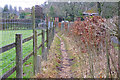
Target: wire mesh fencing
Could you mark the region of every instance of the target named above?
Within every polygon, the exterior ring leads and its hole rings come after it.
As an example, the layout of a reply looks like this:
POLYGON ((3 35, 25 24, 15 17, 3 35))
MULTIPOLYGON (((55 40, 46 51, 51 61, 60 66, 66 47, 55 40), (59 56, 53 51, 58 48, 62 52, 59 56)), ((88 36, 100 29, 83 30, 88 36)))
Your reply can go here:
MULTIPOLYGON (((15 42, 15 34, 19 33, 22 34, 22 39, 24 39, 28 37, 33 35, 32 26, 32 15, 33 14, 29 13, 29 18, 27 14, 26 18, 24 14, 20 15, 22 14, 16 14, 9 12, 3 12, 1 13, 0 14, 1 14, 0 21, 0 33, 1 37, 0 44, 0 48, 3 49, 1 48, 7 45, 11 44, 15 42)), ((13 48, 0 54, 1 58, 0 56, 0 63, 1 61, 0 68, 0 74, 1 72, 0 76, 2 76, 4 74, 10 69, 15 66, 15 57, 16 55, 15 48, 13 48)), ((30 40, 30 41, 24 44, 23 45, 24 50, 23 51, 24 55, 23 53, 23 59, 31 50, 32 52, 32 40, 30 40)), ((9 77, 15 77, 15 72, 14 74, 9 77)))
POLYGON ((0 44, 0 48, 1 52, 0 51, 0 56, 3 56, 0 59, 1 64, 0 65, 0 74, 1 72, 0 76, 3 78, 7 76, 9 78, 15 78, 18 73, 17 69, 15 69, 15 65, 16 67, 20 64, 17 64, 17 59, 20 62, 16 56, 17 52, 22 52, 23 66, 23 77, 26 78, 30 77, 30 76, 34 75, 34 66, 38 64, 35 64, 35 55, 32 54, 35 52, 34 48, 37 49, 37 55, 41 55, 42 54, 43 46, 44 45, 48 52, 48 44, 50 48, 50 45, 53 39, 52 38, 54 37, 53 34, 54 23, 53 22, 49 22, 47 23, 41 18, 35 17, 34 9, 32 8, 31 14, 30 12, 28 18, 28 14, 26 18, 25 14, 16 14, 9 12, 2 12, 2 18, 0 18, 0 32, 2 36, 2 40, 0 44), (22 43, 20 42, 18 43, 21 43, 21 47, 20 45, 19 48, 22 47, 21 51, 17 51, 18 46, 17 42, 16 42, 19 37, 21 38, 22 43), (15 34, 20 34, 18 33, 22 34, 22 35, 17 38, 17 35, 15 34), (46 27, 48 23, 49 25, 50 26, 46 27), (36 41, 37 43, 37 48, 36 45, 36 41), (32 57, 31 57, 32 55, 34 56, 32 57), (37 37, 37 41, 36 39, 37 37))

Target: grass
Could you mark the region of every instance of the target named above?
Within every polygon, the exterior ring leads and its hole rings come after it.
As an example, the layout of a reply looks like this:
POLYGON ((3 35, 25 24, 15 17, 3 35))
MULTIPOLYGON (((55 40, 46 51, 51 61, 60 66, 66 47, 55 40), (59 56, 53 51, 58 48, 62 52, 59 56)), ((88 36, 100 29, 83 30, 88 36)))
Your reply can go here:
MULTIPOLYGON (((55 37, 54 45, 58 45, 56 47, 56 52, 58 56, 58 57, 56 58, 61 59, 61 54, 62 56, 61 52, 60 47, 61 42, 60 42, 59 38, 55 37)), ((56 66, 60 66, 60 64, 56 62, 55 63, 56 66)))
POLYGON ((5 31, 0 31, 0 35, 2 35, 1 39, 2 38, 1 44, 0 42, 0 47, 4 46, 11 43, 15 42, 15 34, 17 33, 21 33, 22 35, 22 37, 23 39, 28 37, 31 36, 33 31, 31 30, 3 30, 5 31))
MULTIPOLYGON (((33 34, 32 32, 34 31, 30 30, 6 30, 4 31, 0 31, 0 35, 2 35, 0 38, 2 38, 2 40, 0 42, 0 47, 4 46, 11 43, 15 42, 15 34, 17 33, 21 33, 22 35, 22 39, 24 39, 32 35, 33 34)), ((1 62, 0 66, 0 70, 1 72, 0 73, 2 73, 0 76, 6 72, 7 71, 12 67, 15 65, 15 58, 16 54, 15 52, 15 48, 11 49, 10 50, 0 54, 0 56, 3 56, 1 57, 0 58, 0 62, 1 62), (1 71, 1 69, 5 68, 4 67, 6 67, 4 70, 1 71), (10 63, 13 61, 14 61, 14 63, 10 63), (11 64, 7 67, 6 66, 9 65, 7 64, 11 64)), ((29 77, 33 75, 33 56, 27 60, 23 65, 23 77, 26 78, 31 78, 29 77)), ((33 47, 33 40, 31 40, 23 44, 23 57, 24 59, 26 55, 27 56, 31 51, 32 53, 33 47)), ((37 44, 39 45, 37 45, 38 47, 41 43, 41 36, 38 36, 37 39, 38 39, 37 44)), ((16 72, 15 72, 10 76, 8 77, 10 78, 15 78, 16 74, 16 72)), ((41 55, 41 47, 38 51, 38 54, 41 55)), ((36 31, 39 33, 42 31, 38 30, 36 31)))
POLYGON ((59 39, 60 38, 58 38, 55 36, 52 44, 51 45, 49 52, 49 54, 47 58, 47 61, 42 61, 41 65, 42 69, 41 67, 41 73, 36 75, 36 76, 31 77, 34 78, 57 78, 58 77, 59 69, 58 71, 56 67, 58 67, 56 66, 60 67, 60 63, 58 63, 58 59, 59 61, 61 59, 61 55, 60 44, 61 43, 59 39))
POLYGON ((68 54, 69 58, 69 59, 73 59, 74 60, 70 63, 71 65, 71 71, 72 77, 77 78, 81 78, 82 77, 81 72, 82 68, 81 70, 81 64, 82 60, 80 58, 79 60, 79 55, 77 55, 77 53, 75 49, 74 50, 75 43, 74 45, 73 39, 69 39, 71 38, 67 36, 69 36, 67 31, 59 31, 61 32, 57 34, 63 39, 61 40, 63 40, 65 45, 66 51, 69 55, 68 54), (63 34, 60 34, 61 33, 63 34))

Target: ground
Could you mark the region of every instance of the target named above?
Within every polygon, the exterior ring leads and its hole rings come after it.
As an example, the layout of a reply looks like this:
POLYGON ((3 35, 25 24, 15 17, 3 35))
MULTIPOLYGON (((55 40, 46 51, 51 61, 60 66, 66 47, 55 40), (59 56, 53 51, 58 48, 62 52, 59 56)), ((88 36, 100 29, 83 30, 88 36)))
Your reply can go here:
MULTIPOLYGON (((37 78, 35 77, 40 78, 92 78, 94 74, 94 78, 105 78, 106 76, 106 65, 107 61, 106 59, 105 61, 106 57, 104 54, 94 55, 93 61, 92 63, 94 67, 94 73, 92 76, 90 65, 91 63, 89 57, 90 56, 89 53, 85 53, 81 52, 78 46, 77 45, 79 44, 79 40, 78 40, 75 38, 71 37, 71 35, 70 35, 65 31, 56 30, 55 36, 50 48, 49 53, 49 55, 47 57, 47 61, 42 61, 42 64, 41 73, 36 75, 36 76, 33 77, 37 78)), ((111 77, 116 77, 116 74, 114 70, 114 66, 112 65, 111 64, 111 68, 113 72, 112 74, 113 76, 111 77)))
POLYGON ((38 74, 34 77, 41 78, 69 78, 81 76, 82 75, 77 73, 80 73, 80 70, 76 69, 81 65, 78 65, 78 59, 75 59, 75 57, 77 54, 76 55, 75 50, 72 50, 75 48, 72 48, 72 43, 71 45, 69 39, 67 39, 67 38, 63 33, 56 31, 56 33, 52 44, 51 45, 49 52, 49 54, 47 58, 48 58, 47 61, 42 61, 42 67, 41 74, 38 74), (75 54, 72 54, 73 53, 75 54))

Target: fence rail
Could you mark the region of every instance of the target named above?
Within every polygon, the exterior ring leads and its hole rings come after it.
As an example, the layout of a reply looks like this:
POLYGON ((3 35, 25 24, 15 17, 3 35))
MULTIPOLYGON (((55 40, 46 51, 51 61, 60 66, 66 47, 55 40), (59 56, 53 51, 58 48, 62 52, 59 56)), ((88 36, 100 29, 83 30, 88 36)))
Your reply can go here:
POLYGON ((12 30, 26 29, 28 29, 32 28, 32 20, 30 19, 0 19, 0 25, 4 26, 1 28, 0 29, 1 30, 5 30, 7 26, 7 29, 12 30))
MULTIPOLYGON (((15 47, 15 42, 4 46, 0 48, 1 53, 5 52, 15 47)), ((24 43, 31 40, 32 38, 33 40, 33 35, 29 37, 22 40, 22 43, 24 43)), ((36 35, 39 36, 43 33, 39 33, 39 34, 36 35)))
MULTIPOLYGON (((20 33, 21 37, 16 34, 15 42, 16 40, 16 42, 6 45, 0 48, 1 53, 0 54, 4 53, 4 52, 8 51, 13 48, 15 47, 16 49, 16 65, 10 69, 1 76, 2 79, 7 79, 12 73, 16 71, 16 78, 21 78, 23 77, 22 73, 23 75, 22 65, 33 55, 34 58, 33 59, 34 62, 37 62, 37 60, 41 60, 41 59, 37 59, 37 50, 41 48, 42 48, 42 55, 45 55, 41 57, 43 58, 42 59, 45 60, 46 60, 47 57, 44 56, 48 56, 43 54, 47 54, 45 52, 45 43, 47 43, 47 52, 50 46, 51 41, 52 43, 53 37, 54 37, 52 33, 54 33, 54 29, 55 27, 56 26, 52 25, 54 27, 50 27, 48 30, 48 21, 46 22, 46 26, 43 26, 47 29, 43 29, 42 32, 37 34, 37 30, 35 26, 35 18, 33 18, 33 24, 32 22, 33 26, 33 35, 28 37, 24 39, 22 39, 22 33, 21 35, 20 33), (22 57, 23 59, 22 53, 23 55, 22 50, 25 49, 21 47, 23 46, 22 44, 31 40, 33 39, 33 51, 28 54, 23 60, 22 57), (42 35, 41 40, 42 40, 41 45, 40 43, 37 47, 37 39, 35 39, 39 36, 42 35), (45 37, 47 37, 46 41, 45 38, 45 37), (19 39, 20 37, 21 39, 21 40, 19 39), (46 36, 45 34, 46 32, 46 36), (36 53, 35 51, 36 49, 36 53)), ((38 68, 37 63, 35 63, 37 64, 33 63, 34 67, 33 71, 35 76, 36 73, 38 73, 37 68, 38 68)), ((33 14, 34 12, 34 6, 33 8, 33 14)), ((34 13, 33 16, 34 17, 35 17, 34 13)))
MULTIPOLYGON (((15 47, 16 47, 16 43, 15 42, 8 45, 6 45, 0 48, 2 50, 1 54, 2 53, 11 49, 15 47)), ((3 77, 4 79, 8 77, 16 70, 16 66, 13 67, 8 71, 2 75, 2 79, 3 77)), ((29 53, 23 60, 23 64, 33 55, 33 51, 29 53)), ((29 37, 22 40, 22 43, 24 43, 32 39, 33 39, 33 35, 29 37)), ((42 47, 47 41, 46 39, 45 41, 40 44, 37 48, 38 49, 42 47)), ((44 33, 41 33, 37 34, 37 36, 39 36, 43 34, 44 33)), ((45 36, 45 35, 44 34, 44 36, 45 36)), ((43 38, 42 37, 42 39, 43 39, 43 38)))

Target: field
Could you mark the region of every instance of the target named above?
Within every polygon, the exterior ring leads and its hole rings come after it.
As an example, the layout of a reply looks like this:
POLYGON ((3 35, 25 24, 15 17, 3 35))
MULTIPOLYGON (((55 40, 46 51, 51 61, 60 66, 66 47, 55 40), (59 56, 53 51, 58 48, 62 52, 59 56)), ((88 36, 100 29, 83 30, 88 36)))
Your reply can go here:
MULTIPOLYGON (((0 36, 1 40, 0 43, 0 47, 4 46, 11 43, 15 42, 15 34, 17 33, 21 33, 22 35, 22 39, 24 39, 32 35, 33 34, 32 32, 34 31, 30 30, 3 30, 5 31, 0 31, 0 35, 3 35, 1 36, 0 36)), ((1 62, 0 67, 0 73, 3 73, 1 74, 0 75, 1 76, 3 74, 15 65, 15 58, 16 54, 15 52, 15 48, 14 48, 10 49, 10 50, 0 54, 1 58, 0 56, 1 62)), ((22 77, 27 78, 33 75, 33 58, 32 56, 29 60, 28 58, 28 61, 24 63, 23 68, 23 74, 24 76, 22 77)), ((33 49, 33 40, 31 40, 23 44, 23 58, 29 54, 33 49)), ((37 41, 38 47, 41 43, 41 36, 38 36, 37 41)), ((15 76, 16 72, 15 72, 10 76, 8 77, 10 78, 14 78, 16 75, 15 76)), ((41 47, 38 51, 38 54, 41 54, 41 47)), ((37 30, 38 33, 41 33, 41 30, 37 30)))

